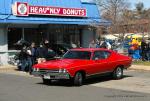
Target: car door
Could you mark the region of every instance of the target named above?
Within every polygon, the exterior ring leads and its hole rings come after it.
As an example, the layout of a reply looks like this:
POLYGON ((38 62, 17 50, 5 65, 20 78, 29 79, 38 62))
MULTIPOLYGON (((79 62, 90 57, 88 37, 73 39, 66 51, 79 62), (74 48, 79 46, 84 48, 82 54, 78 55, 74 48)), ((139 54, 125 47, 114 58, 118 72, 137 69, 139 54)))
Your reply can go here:
POLYGON ((93 60, 93 64, 94 68, 93 67, 95 74, 100 73, 110 72, 109 71, 110 65, 109 64, 109 60, 110 52, 106 51, 95 51, 92 59, 93 60))

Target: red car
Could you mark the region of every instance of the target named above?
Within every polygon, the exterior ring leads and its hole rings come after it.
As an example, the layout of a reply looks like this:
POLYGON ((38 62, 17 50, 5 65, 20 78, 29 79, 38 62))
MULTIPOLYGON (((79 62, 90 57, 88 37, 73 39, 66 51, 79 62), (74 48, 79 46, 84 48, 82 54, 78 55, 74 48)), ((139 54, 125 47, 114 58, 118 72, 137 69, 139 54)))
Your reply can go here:
POLYGON ((65 53, 62 59, 55 60, 51 60, 43 63, 37 64, 33 66, 33 75, 42 77, 43 81, 43 83, 50 83, 52 79, 53 80, 69 79, 73 81, 75 85, 80 86, 82 85, 84 80, 95 75, 104 74, 109 73, 115 79, 121 79, 123 76, 123 70, 128 68, 131 64, 132 60, 130 57, 119 54, 111 50, 104 49, 98 48, 80 48, 78 49, 72 49, 65 53))

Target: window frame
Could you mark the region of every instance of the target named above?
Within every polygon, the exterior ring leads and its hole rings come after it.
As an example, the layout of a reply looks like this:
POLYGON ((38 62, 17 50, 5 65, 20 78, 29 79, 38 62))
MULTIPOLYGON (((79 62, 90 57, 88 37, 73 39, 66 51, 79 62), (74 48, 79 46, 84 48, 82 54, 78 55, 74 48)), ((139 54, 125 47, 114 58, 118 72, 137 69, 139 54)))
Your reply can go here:
POLYGON ((67 52, 63 55, 63 57, 61 58, 66 59, 76 59, 87 60, 91 60, 92 52, 88 51, 76 51, 72 50, 74 51, 71 50, 67 52), (67 58, 64 56, 70 52, 85 52, 89 53, 89 59, 76 58, 67 58))
POLYGON ((95 56, 94 56, 96 52, 103 52, 103 54, 106 54, 107 52, 107 57, 105 58, 98 58, 98 60, 108 59, 110 57, 111 53, 111 52, 103 50, 99 50, 101 51, 94 51, 93 54, 92 60, 95 60, 95 56))

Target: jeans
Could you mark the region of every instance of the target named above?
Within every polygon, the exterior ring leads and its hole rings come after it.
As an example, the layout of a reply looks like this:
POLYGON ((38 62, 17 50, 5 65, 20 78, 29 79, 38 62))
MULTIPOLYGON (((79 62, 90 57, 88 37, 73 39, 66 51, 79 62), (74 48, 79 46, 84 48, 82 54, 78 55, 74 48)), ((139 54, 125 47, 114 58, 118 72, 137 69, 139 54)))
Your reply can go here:
POLYGON ((147 60, 150 61, 150 50, 148 51, 147 52, 147 60))
POLYGON ((29 57, 25 59, 23 59, 19 62, 21 62, 20 68, 21 66, 21 71, 32 71, 32 61, 30 57, 29 57))
POLYGON ((142 50, 142 59, 143 61, 147 60, 147 51, 146 50, 142 50))
POLYGON ((31 57, 28 57, 27 59, 28 65, 28 69, 30 73, 32 70, 32 61, 31 57))
POLYGON ((26 59, 22 59, 21 61, 20 59, 20 63, 21 71, 25 71, 26 68, 28 64, 27 65, 27 60, 26 59))

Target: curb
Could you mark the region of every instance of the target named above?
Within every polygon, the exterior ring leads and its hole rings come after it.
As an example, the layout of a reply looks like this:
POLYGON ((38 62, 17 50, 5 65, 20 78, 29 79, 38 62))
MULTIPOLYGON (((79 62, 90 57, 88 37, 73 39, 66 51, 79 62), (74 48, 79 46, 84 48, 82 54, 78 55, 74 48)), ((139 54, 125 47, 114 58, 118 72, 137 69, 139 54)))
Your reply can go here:
MULTIPOLYGON (((150 71, 150 66, 138 65, 131 65, 131 67, 129 67, 129 69, 134 70, 141 70, 150 71)), ((0 71, 16 71, 17 67, 18 66, 8 65, 3 65, 5 66, 0 66, 0 71)))
POLYGON ((128 68, 130 69, 135 70, 141 70, 150 71, 150 66, 138 65, 130 65, 132 66, 128 68))

